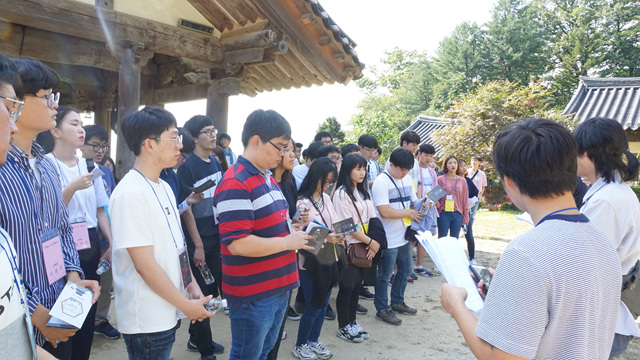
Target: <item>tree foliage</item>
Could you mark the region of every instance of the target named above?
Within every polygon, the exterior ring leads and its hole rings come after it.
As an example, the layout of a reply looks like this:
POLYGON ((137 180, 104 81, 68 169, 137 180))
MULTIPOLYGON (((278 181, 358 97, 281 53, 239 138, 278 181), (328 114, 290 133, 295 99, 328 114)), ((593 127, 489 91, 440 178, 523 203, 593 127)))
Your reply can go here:
POLYGON ((341 144, 344 142, 345 134, 341 129, 341 125, 338 121, 335 116, 331 116, 326 118, 324 122, 317 128, 316 133, 322 131, 326 131, 330 133, 333 139, 333 144, 341 144))

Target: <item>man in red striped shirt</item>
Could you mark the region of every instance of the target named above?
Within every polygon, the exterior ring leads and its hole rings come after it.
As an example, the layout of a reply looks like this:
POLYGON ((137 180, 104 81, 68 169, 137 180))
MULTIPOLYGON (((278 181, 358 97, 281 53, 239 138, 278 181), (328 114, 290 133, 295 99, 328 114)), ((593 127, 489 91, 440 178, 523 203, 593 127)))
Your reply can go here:
POLYGON ((288 205, 269 169, 275 168, 288 148, 291 131, 289 124, 281 115, 272 110, 257 110, 249 115, 243 129, 242 140, 244 147, 243 154, 225 175, 215 192, 214 204, 219 222, 221 241, 223 291, 229 301, 232 338, 231 359, 264 359, 275 344, 287 307, 290 291, 299 286, 295 249, 311 249, 306 242, 312 237, 301 231, 293 231, 288 214, 288 205))

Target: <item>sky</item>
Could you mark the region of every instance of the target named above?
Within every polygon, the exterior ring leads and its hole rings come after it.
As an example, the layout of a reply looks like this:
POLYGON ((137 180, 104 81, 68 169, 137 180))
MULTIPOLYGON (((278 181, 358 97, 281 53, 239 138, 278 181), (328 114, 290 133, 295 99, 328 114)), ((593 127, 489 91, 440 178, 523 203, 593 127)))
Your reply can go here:
MULTIPOLYGON (((333 20, 359 45, 355 48, 361 61, 368 65, 364 72, 365 76, 370 75, 369 69, 374 65, 379 64, 386 51, 398 47, 405 50, 427 51, 431 55, 435 54, 440 41, 451 33, 457 25, 465 21, 476 22, 480 24, 490 20, 490 12, 496 0, 318 0, 333 20)), ((229 111, 228 132, 232 139, 231 148, 237 154, 242 154, 241 134, 245 119, 255 109, 272 109, 277 111, 288 120, 292 128, 292 138, 296 141, 308 145, 313 139, 316 129, 327 117, 335 116, 342 125, 343 130, 348 130, 351 117, 357 112, 357 104, 365 96, 353 81, 347 85, 337 84, 260 93, 254 98, 244 95, 232 96, 229 100, 229 111)), ((173 113, 181 127, 191 116, 206 113, 206 100, 199 100, 185 103, 166 104, 165 108, 173 113)))

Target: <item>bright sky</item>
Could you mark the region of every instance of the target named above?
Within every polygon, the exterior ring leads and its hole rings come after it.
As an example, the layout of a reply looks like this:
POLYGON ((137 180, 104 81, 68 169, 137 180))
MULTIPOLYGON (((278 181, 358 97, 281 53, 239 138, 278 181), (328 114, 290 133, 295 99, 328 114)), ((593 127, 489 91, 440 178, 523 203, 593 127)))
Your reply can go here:
MULTIPOLYGON (((427 51, 434 55, 440 41, 451 33, 457 25, 465 21, 472 21, 482 24, 490 19, 490 11, 497 0, 318 0, 333 19, 358 45, 356 49, 362 62, 366 63, 368 68, 379 63, 385 51, 397 47, 407 50, 427 51)), ((236 154, 242 154, 241 134, 244 121, 252 111, 259 108, 276 110, 288 120, 292 128, 292 136, 295 141, 308 145, 312 140, 317 128, 327 117, 336 116, 345 131, 359 101, 365 97, 355 83, 351 82, 346 86, 339 84, 261 93, 253 98, 244 95, 232 96, 229 101, 229 133, 232 139, 231 147, 236 154)), ((180 127, 192 116, 206 113, 206 100, 199 100, 186 103, 167 104, 166 108, 176 116, 180 127)), ((365 76, 370 74, 365 68, 365 76)))

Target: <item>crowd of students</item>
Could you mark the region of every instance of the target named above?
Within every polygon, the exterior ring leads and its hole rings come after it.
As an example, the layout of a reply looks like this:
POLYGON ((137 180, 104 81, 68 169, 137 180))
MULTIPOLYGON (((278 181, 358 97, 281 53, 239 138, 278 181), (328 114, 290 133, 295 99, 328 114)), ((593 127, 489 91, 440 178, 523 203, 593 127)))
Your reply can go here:
MULTIPOLYGON (((383 168, 376 160, 383 153, 375 137, 364 133, 356 143, 336 147, 330 134, 321 131, 307 148, 293 140, 288 121, 273 110, 256 110, 247 117, 242 134, 243 155, 237 157, 230 148, 231 137, 218 133, 208 116, 194 116, 180 129, 172 113, 150 105, 126 116, 121 124, 126 144, 136 157, 133 169, 117 180, 113 160, 108 157, 108 133, 99 125, 84 126, 79 113, 60 104, 58 75, 39 61, 0 56, 0 257, 1 279, 0 345, 12 359, 32 358, 89 359, 94 333, 113 339, 123 338, 129 359, 168 359, 182 318, 189 320, 188 350, 198 352, 201 359, 213 359, 226 348, 214 341, 206 303, 215 298, 226 299, 231 332, 230 359, 277 359, 288 319, 300 321, 292 355, 300 359, 329 359, 333 354, 321 343, 324 320, 337 318, 336 336, 354 344, 367 340, 371 335, 357 322, 357 315, 369 312, 358 300, 373 300, 376 318, 389 325, 402 325, 401 315, 416 316, 417 310, 405 302, 406 284, 434 274, 423 266, 427 251, 415 241, 418 230, 440 237, 465 235, 470 265, 475 263, 473 220, 487 184, 487 175, 478 168, 483 159, 473 156, 470 169, 464 159, 448 154, 437 169, 434 146, 422 144, 416 131, 405 131, 383 168), (48 327, 49 312, 68 280, 93 291, 93 305, 80 330, 48 327), (350 218, 357 227, 352 233, 336 233, 333 225, 350 218), (311 226, 325 227, 330 233, 319 242, 304 230, 311 226), (109 323, 110 290, 113 286, 118 330, 109 323), (427 195, 438 185, 447 193, 434 203, 427 195), (334 311, 328 302, 336 285, 338 290, 334 311), (112 269, 99 276, 96 270, 107 261, 112 269)), ((626 134, 615 120, 598 118, 582 121, 573 134, 553 121, 532 119, 510 126, 498 134, 493 150, 493 163, 508 195, 519 208, 530 213, 536 227, 507 245, 487 294, 480 280, 477 289, 487 301, 479 320, 465 306, 466 290, 444 284, 440 303, 454 318, 474 355, 481 359, 536 358, 606 358, 623 353, 631 339, 640 335, 632 310, 621 299, 622 277, 640 268, 640 206, 626 182, 638 176, 638 159, 629 152, 626 134), (579 210, 572 194, 576 188, 576 174, 591 185, 579 210)))

